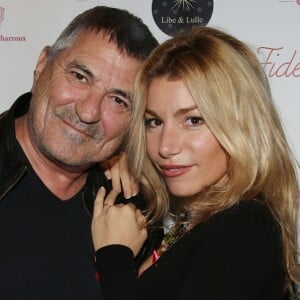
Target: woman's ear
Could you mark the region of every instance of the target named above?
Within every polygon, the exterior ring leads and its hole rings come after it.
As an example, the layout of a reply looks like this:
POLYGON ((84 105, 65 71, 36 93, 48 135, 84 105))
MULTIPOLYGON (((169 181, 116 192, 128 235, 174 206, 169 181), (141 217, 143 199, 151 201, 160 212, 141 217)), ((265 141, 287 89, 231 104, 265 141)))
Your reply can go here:
POLYGON ((35 86, 36 82, 38 79, 43 70, 47 63, 48 59, 48 54, 50 47, 51 46, 45 46, 41 52, 38 58, 38 59, 34 72, 33 84, 32 89, 33 90, 35 86))

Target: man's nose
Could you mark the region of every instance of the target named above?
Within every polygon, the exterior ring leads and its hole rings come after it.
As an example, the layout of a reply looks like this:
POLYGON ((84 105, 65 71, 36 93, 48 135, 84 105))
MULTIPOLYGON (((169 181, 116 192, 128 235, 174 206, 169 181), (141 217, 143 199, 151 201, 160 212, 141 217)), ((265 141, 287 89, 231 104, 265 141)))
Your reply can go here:
POLYGON ((104 96, 103 92, 93 90, 86 94, 84 98, 78 101, 77 102, 75 106, 76 112, 80 120, 84 123, 90 124, 93 123, 97 123, 101 118, 101 104, 103 100, 104 96))

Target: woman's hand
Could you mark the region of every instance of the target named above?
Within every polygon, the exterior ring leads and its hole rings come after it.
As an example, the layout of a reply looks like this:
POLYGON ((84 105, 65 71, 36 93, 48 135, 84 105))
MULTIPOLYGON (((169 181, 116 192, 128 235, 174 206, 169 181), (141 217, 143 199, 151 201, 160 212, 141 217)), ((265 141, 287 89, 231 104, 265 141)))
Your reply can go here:
POLYGON ((128 165, 127 153, 123 152, 115 156, 110 159, 100 163, 100 165, 107 179, 112 179, 112 186, 114 190, 120 193, 123 189, 124 197, 127 199, 138 194, 138 186, 135 181, 129 170, 128 165))
POLYGON ((94 205, 94 210, 92 224, 92 235, 94 247, 96 251, 103 247, 114 244, 124 245, 130 248, 135 256, 138 254, 147 237, 147 231, 145 227, 145 219, 140 210, 136 208, 133 204, 123 204, 113 205, 118 194, 118 191, 112 190, 105 199, 105 190, 102 186, 98 192, 94 205))

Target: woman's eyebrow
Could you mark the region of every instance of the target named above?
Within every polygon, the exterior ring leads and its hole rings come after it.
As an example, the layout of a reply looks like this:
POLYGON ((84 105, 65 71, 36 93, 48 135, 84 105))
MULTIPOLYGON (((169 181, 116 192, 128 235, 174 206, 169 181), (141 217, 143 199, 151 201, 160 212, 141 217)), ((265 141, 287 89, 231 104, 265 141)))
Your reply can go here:
POLYGON ((175 113, 176 116, 188 113, 189 112, 193 111, 197 109, 198 111, 198 107, 195 105, 192 106, 184 108, 178 109, 175 113))
MULTIPOLYGON (((175 116, 176 116, 187 113, 194 110, 198 110, 198 107, 195 105, 188 107, 179 109, 175 111, 175 116)), ((150 115, 155 115, 155 116, 157 115, 155 111, 146 108, 145 113, 152 114, 150 115)))

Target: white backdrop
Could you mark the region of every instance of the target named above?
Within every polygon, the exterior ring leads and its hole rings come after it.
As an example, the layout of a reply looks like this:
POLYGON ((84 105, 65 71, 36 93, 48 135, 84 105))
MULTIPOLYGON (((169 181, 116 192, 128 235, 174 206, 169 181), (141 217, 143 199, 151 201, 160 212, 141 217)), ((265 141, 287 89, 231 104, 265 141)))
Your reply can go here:
MULTIPOLYGON (((214 10, 208 25, 219 27, 240 38, 252 46, 256 50, 260 49, 258 55, 269 77, 275 101, 281 114, 287 134, 298 161, 300 161, 300 128, 299 121, 300 105, 299 96, 300 74, 300 40, 299 36, 300 20, 300 0, 214 0, 214 10)), ((105 1, 85 0, 28 0, 24 1, 16 0, 0 0, 0 88, 1 93, 0 104, 0 111, 7 109, 20 94, 30 89, 36 60, 41 50, 45 45, 53 43, 61 31, 73 17, 85 9, 98 5, 105 5, 124 8, 141 17, 159 41, 163 41, 169 37, 156 26, 152 16, 152 0, 109 0, 105 1)))

